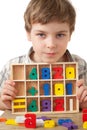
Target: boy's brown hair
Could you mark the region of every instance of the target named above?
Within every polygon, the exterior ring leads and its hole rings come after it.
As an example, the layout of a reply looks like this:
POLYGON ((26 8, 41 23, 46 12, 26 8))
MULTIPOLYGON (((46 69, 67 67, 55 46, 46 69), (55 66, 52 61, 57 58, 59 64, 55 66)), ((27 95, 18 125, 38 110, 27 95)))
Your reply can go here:
POLYGON ((70 33, 72 33, 74 31, 75 25, 75 21, 76 13, 74 8, 70 2, 69 0, 31 0, 27 7, 27 8, 24 14, 25 26, 26 31, 30 32, 31 28, 32 28, 32 24, 37 23, 45 24, 51 22, 51 21, 66 22, 69 24, 70 29, 70 33))

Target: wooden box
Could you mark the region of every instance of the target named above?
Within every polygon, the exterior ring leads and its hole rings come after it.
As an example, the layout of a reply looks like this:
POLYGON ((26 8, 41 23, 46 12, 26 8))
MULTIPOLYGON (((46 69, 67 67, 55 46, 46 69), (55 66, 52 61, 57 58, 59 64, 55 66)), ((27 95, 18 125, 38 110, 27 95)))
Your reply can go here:
POLYGON ((43 114, 62 113, 74 113, 79 111, 79 105, 76 95, 78 87, 76 86, 76 82, 78 79, 78 64, 75 62, 62 62, 60 63, 49 64, 45 63, 25 64, 12 64, 11 67, 12 71, 11 72, 11 78, 16 84, 15 86, 18 91, 18 93, 16 97, 12 102, 12 113, 20 114, 23 113, 39 113, 43 114))

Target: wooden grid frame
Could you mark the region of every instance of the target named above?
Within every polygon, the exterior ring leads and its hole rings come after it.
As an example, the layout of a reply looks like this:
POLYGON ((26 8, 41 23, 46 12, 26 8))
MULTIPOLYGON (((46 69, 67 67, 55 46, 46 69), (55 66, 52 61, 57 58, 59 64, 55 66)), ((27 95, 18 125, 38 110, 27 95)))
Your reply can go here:
POLYGON ((15 83, 16 85, 15 86, 18 91, 18 93, 16 97, 17 98, 12 101, 12 113, 16 114, 27 113, 45 113, 49 114, 56 113, 72 113, 79 112, 79 103, 76 97, 76 95, 78 87, 76 86, 76 82, 78 79, 78 63, 76 62, 59 62, 61 63, 56 63, 52 64, 44 63, 23 64, 12 64, 11 67, 11 79, 16 82, 15 83), (45 86, 43 90, 43 88, 44 84, 45 86), (68 84, 68 88, 67 86, 68 84))

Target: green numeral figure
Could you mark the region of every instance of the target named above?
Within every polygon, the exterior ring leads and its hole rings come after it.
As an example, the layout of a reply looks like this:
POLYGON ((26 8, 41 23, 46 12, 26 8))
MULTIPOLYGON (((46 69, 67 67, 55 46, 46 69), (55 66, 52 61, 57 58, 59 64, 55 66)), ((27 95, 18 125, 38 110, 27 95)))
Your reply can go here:
POLYGON ((37 72, 36 68, 32 68, 31 72, 30 72, 28 77, 30 78, 28 79, 37 79, 37 72))
POLYGON ((37 105, 36 100, 31 100, 33 101, 29 104, 28 109, 28 111, 34 112, 38 110, 38 109, 37 105))

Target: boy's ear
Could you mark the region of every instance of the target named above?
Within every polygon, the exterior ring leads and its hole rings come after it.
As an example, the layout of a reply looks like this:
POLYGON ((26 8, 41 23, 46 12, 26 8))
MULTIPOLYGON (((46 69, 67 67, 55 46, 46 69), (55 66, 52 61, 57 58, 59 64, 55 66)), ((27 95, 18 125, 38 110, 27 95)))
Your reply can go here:
POLYGON ((26 33, 28 41, 31 41, 31 38, 30 33, 26 31, 26 33))

